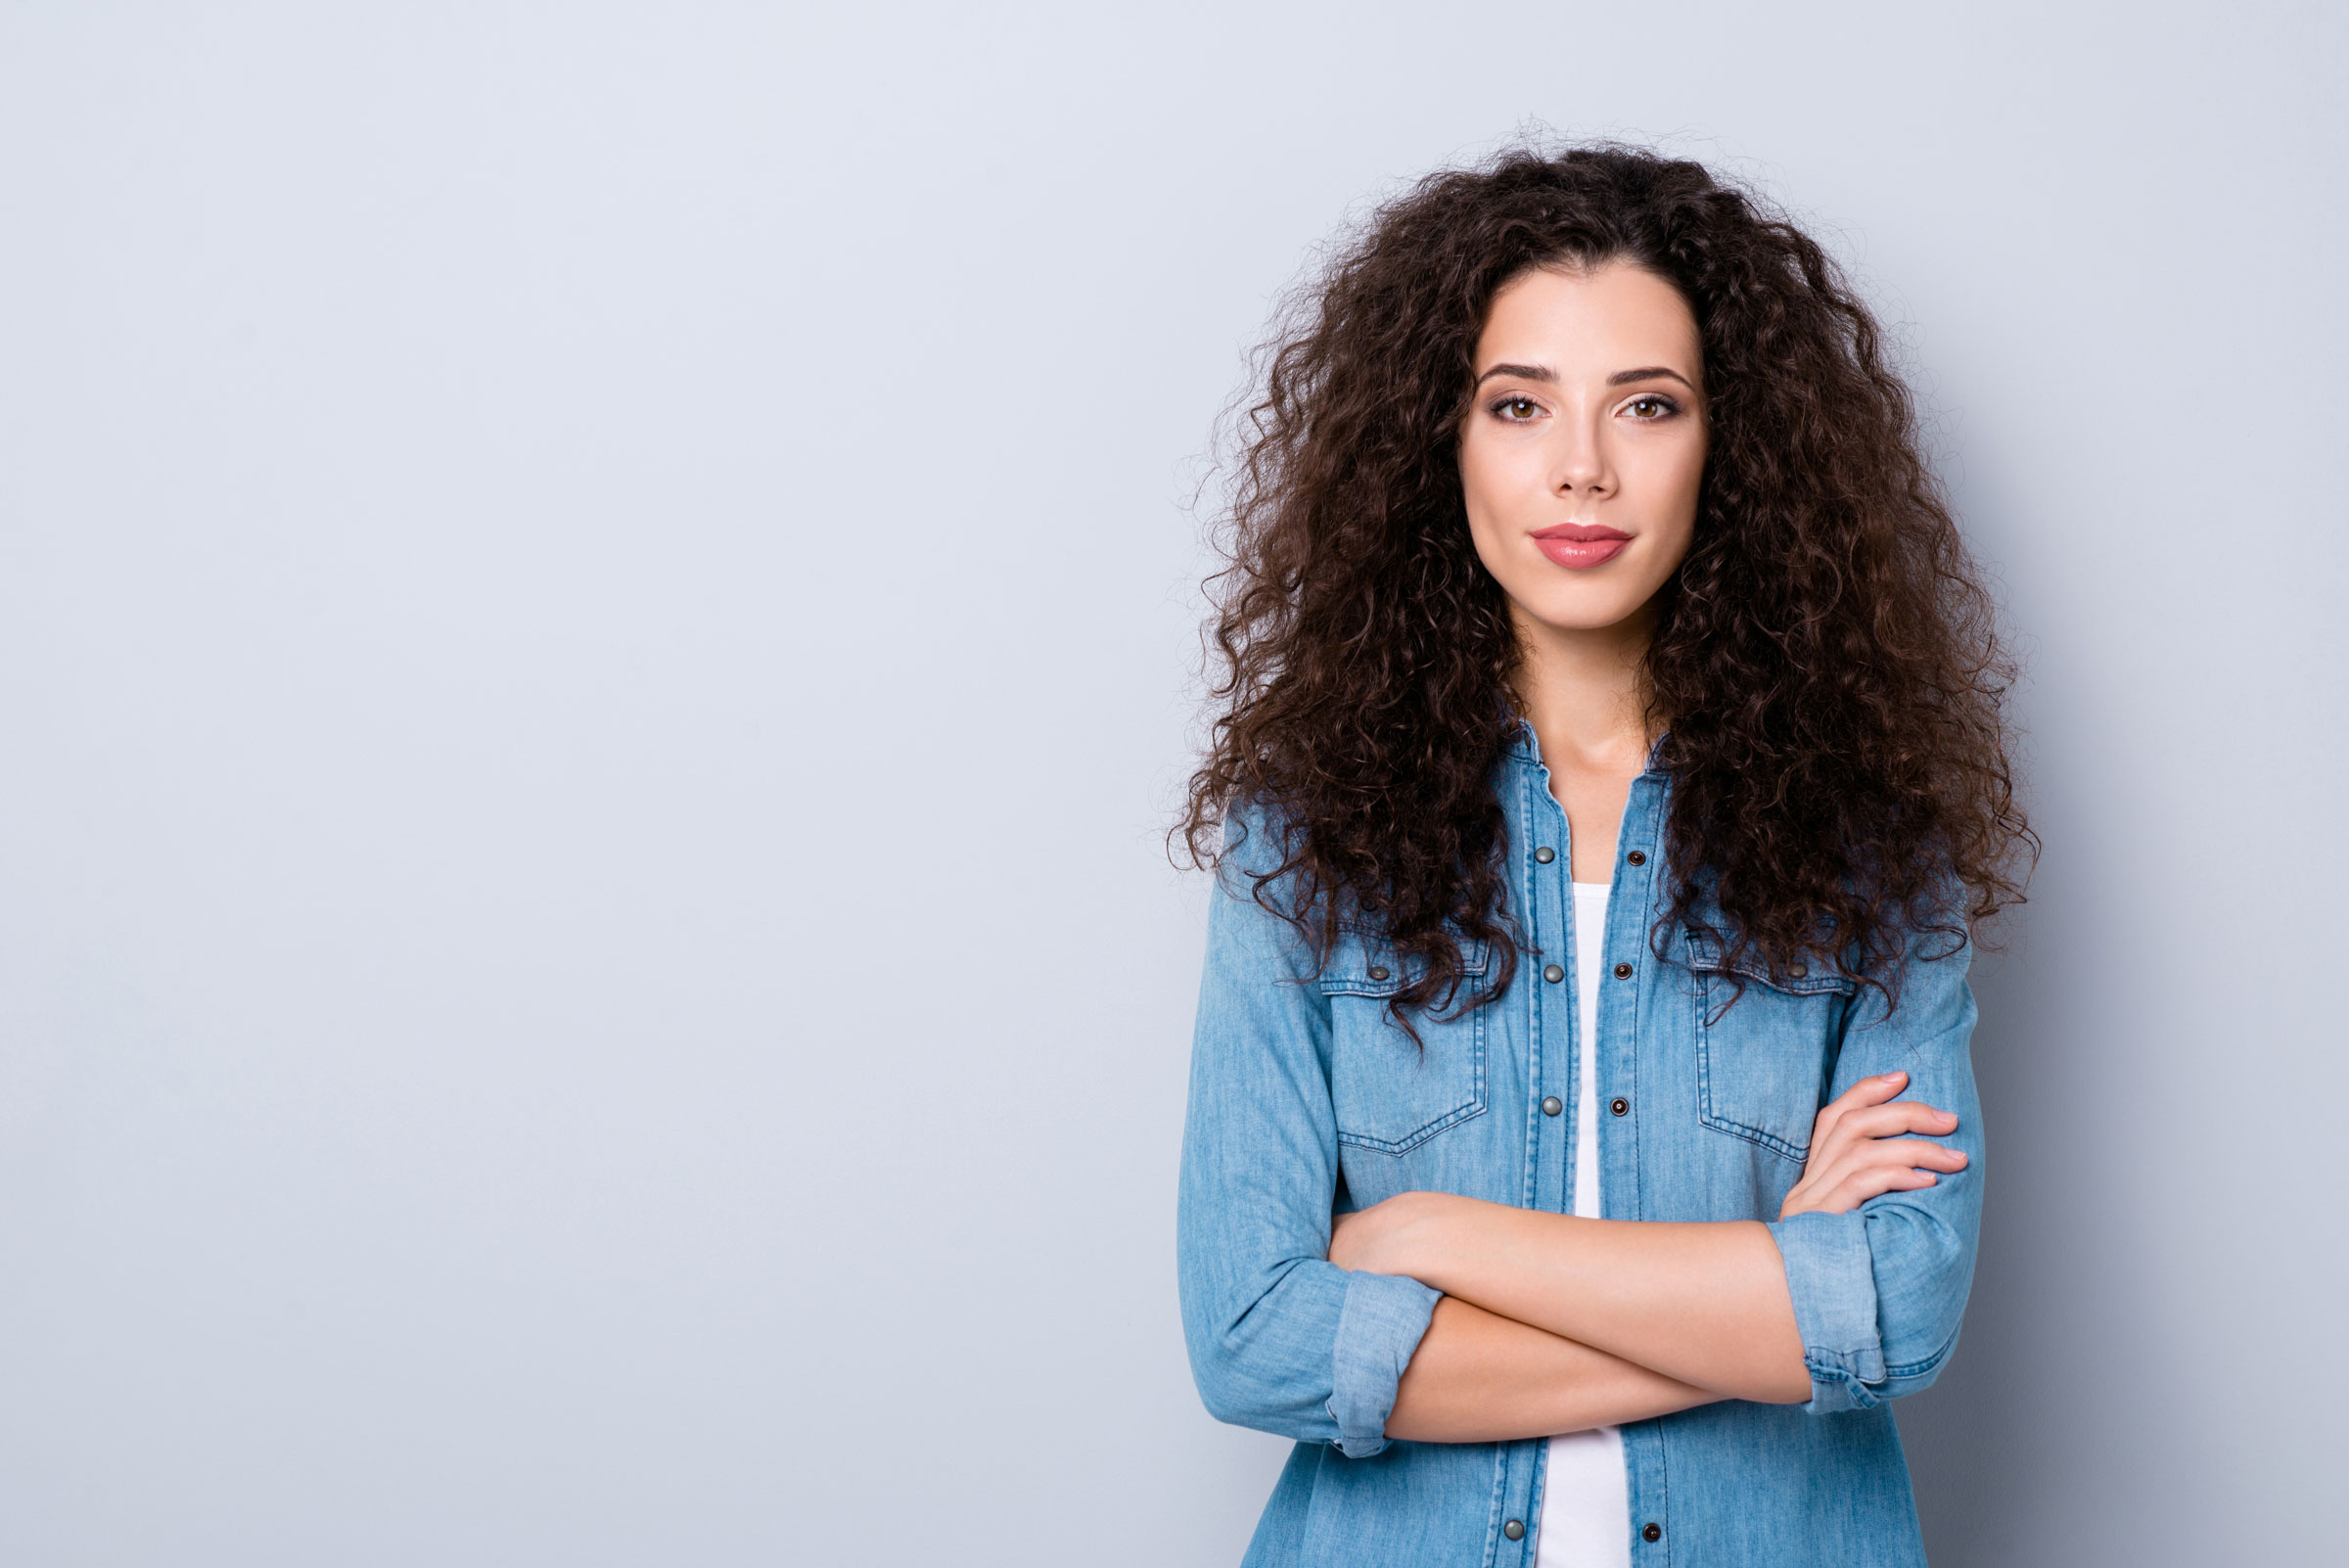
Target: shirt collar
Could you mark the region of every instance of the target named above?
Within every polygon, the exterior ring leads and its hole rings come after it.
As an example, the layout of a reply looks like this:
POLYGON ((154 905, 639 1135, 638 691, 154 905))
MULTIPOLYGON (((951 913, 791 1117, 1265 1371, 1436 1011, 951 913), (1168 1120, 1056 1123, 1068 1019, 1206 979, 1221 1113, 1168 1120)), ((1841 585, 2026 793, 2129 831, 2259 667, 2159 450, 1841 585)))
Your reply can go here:
MULTIPOLYGON (((1542 765, 1537 736, 1530 720, 1520 716, 1515 719, 1513 736, 1508 749, 1509 755, 1531 765, 1542 765)), ((1669 731, 1660 731, 1648 754, 1642 777, 1661 777, 1664 773, 1660 759, 1669 731)))

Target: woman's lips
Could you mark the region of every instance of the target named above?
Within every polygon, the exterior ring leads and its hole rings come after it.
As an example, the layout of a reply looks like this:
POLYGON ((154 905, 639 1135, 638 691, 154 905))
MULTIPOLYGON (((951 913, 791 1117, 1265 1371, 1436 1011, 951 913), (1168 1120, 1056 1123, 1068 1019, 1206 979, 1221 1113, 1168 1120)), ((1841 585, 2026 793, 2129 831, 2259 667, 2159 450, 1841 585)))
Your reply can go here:
POLYGON ((1536 531, 1531 535, 1543 555, 1557 565, 1571 569, 1585 569, 1597 566, 1615 557, 1633 536, 1619 530, 1597 526, 1559 525, 1536 531))

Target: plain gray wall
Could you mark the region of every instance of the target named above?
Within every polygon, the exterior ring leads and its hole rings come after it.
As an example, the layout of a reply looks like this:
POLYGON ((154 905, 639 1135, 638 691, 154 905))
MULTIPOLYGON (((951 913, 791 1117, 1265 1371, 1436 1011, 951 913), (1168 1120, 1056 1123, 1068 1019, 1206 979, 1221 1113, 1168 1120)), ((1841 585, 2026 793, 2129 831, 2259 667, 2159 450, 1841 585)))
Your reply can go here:
POLYGON ((1940 1564, 2316 1562, 2342 1540, 2341 816, 2344 27, 2331 6, 1309 6, 156 5, 0 6, 0 1561, 26 1565, 1208 1564, 1234 1562, 1286 1446, 1211 1422, 1191 1391, 1174 1311, 1171 1208, 1204 893, 1159 844, 1187 761, 1203 550, 1183 499, 1270 299, 1349 210, 1529 124, 1655 140, 1761 183, 1830 241, 1903 338, 1953 488, 2026 652, 2031 800, 2049 848, 2009 953, 1980 970, 1990 1212, 1965 1345, 1939 1385, 1901 1410, 1940 1564))

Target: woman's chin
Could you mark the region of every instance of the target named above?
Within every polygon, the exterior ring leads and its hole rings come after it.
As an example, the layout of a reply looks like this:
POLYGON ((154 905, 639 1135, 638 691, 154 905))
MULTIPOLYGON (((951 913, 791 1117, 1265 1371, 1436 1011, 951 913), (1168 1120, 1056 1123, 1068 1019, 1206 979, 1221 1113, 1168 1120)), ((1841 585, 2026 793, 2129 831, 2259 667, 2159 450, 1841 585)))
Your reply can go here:
POLYGON ((1618 635, 1644 634, 1649 621, 1647 607, 1654 596, 1612 584, 1602 587, 1594 583, 1571 592, 1550 591, 1525 597, 1510 596, 1521 631, 1536 635, 1583 637, 1605 633, 1618 635))

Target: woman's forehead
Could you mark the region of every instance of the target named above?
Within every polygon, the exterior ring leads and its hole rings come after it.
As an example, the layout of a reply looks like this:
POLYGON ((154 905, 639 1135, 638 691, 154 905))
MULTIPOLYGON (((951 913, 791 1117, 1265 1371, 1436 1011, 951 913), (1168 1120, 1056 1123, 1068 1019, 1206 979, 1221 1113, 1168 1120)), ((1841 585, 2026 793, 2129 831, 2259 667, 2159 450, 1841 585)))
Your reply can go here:
POLYGON ((1677 288, 1650 270, 1626 262, 1612 262, 1589 269, 1537 268, 1517 276, 1497 293, 1478 339, 1475 361, 1480 378, 1497 364, 1513 363, 1546 372, 1549 379, 1584 379, 1650 365, 1663 365, 1693 380, 1701 366, 1699 335, 1694 316, 1677 288))

